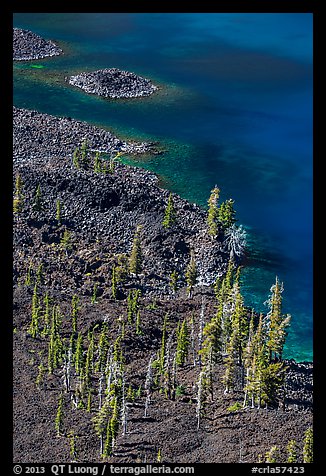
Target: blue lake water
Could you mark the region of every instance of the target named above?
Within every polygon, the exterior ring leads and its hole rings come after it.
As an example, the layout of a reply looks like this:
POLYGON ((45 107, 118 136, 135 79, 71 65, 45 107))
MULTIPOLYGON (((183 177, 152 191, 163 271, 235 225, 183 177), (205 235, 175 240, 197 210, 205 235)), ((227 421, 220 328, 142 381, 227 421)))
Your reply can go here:
POLYGON ((211 189, 216 183, 221 190, 221 199, 234 198, 239 222, 248 230, 249 256, 244 270, 242 287, 246 303, 259 311, 266 311, 265 301, 276 275, 284 282, 283 312, 293 315, 285 355, 300 360, 310 360, 312 356, 313 298, 312 259, 312 15, 300 13, 256 14, 180 13, 148 14, 34 14, 14 14, 14 26, 30 29, 44 37, 58 42, 65 51, 65 55, 48 59, 14 64, 14 105, 52 114, 68 116, 107 127, 120 136, 159 141, 166 153, 129 162, 154 171, 162 176, 162 184, 184 197, 205 207, 211 189), (88 71, 106 67, 118 67, 148 77, 161 86, 159 93, 147 98, 111 101, 88 95, 65 84, 64 77, 80 71, 88 71))

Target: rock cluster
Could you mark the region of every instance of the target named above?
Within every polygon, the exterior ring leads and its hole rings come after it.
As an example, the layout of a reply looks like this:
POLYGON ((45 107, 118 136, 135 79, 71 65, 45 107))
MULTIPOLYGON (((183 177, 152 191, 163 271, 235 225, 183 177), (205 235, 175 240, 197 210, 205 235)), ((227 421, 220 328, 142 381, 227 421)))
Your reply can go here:
POLYGON ((83 72, 68 79, 69 84, 81 88, 86 92, 108 98, 131 98, 144 96, 148 96, 158 89, 150 80, 137 75, 131 72, 120 70, 116 68, 111 68, 90 72, 83 72))
POLYGON ((30 60, 41 59, 47 57, 55 56, 59 55, 63 53, 62 49, 57 46, 53 41, 44 39, 38 35, 26 29, 14 28, 13 31, 13 60, 18 61, 25 61, 30 60))
POLYGON ((37 158, 45 159, 52 156, 64 158, 70 157, 76 147, 86 140, 90 149, 110 153, 114 151, 118 151, 126 153, 143 153, 148 152, 155 153, 154 147, 154 143, 138 142, 126 142, 119 139, 110 132, 83 122, 63 117, 57 117, 41 113, 31 110, 21 109, 14 107, 13 112, 14 144, 14 163, 18 161, 20 163, 33 160, 37 158))

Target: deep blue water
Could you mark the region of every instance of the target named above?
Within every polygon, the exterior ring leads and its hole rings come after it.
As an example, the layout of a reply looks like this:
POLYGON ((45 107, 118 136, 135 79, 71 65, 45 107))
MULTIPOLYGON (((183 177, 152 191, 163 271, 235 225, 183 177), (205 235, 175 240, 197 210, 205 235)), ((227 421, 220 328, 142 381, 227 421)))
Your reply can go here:
POLYGON ((137 164, 161 174, 164 186, 205 207, 211 188, 216 184, 221 188, 221 200, 232 197, 235 201, 238 221, 248 230, 249 257, 243 276, 243 290, 247 304, 259 311, 266 311, 265 301, 276 275, 285 283, 283 311, 292 315, 292 323, 285 354, 302 361, 312 359, 312 53, 312 14, 217 14, 212 13, 116 14, 14 14, 14 26, 30 29, 44 37, 58 41, 67 53, 63 56, 34 62, 14 64, 14 104, 52 114, 69 116, 108 127, 120 136, 159 141, 166 151, 164 155, 137 160, 137 164), (85 94, 64 84, 64 76, 83 70, 92 70, 106 67, 116 67, 129 70, 148 77, 161 86, 160 92, 148 98, 112 101, 85 94))

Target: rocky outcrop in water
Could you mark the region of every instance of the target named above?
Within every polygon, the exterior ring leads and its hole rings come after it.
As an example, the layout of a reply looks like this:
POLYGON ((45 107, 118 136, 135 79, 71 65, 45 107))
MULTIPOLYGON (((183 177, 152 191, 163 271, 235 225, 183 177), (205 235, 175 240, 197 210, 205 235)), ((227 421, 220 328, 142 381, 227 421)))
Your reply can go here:
POLYGON ((18 61, 23 61, 41 59, 47 57, 56 56, 62 54, 63 50, 56 45, 53 41, 44 39, 38 35, 26 29, 14 28, 13 31, 13 60, 18 61))
POLYGON ((116 68, 112 68, 89 72, 84 72, 74 76, 71 76, 68 80, 69 84, 81 88, 86 92, 108 98, 132 98, 145 96, 149 96, 158 89, 150 80, 137 75, 131 72, 120 70, 116 68))

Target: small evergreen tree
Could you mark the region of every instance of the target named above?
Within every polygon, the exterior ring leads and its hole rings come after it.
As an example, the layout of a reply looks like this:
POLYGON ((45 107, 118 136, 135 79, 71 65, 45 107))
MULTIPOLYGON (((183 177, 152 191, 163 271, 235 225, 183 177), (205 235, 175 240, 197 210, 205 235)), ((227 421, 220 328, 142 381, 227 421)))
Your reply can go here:
POLYGON ((70 457, 71 457, 73 461, 71 462, 76 462, 77 458, 76 443, 76 438, 77 438, 73 430, 71 430, 68 434, 70 450, 70 457))
POLYGON ((287 463, 297 463, 297 445, 296 440, 292 439, 288 442, 287 449, 287 463))
POLYGON ((42 206, 42 196, 40 184, 39 184, 36 190, 35 196, 34 197, 33 206, 33 210, 36 211, 41 211, 43 207, 42 206))
POLYGON ((174 294, 176 292, 178 288, 178 283, 179 275, 177 271, 175 270, 173 270, 170 276, 170 283, 169 283, 171 288, 174 294))
POLYGON ((208 229, 208 233, 213 237, 217 237, 218 235, 218 202, 220 191, 220 190, 216 185, 211 191, 211 193, 208 202, 208 212, 207 219, 208 229))
POLYGON ((304 437, 303 456, 303 462, 306 463, 313 463, 313 432, 312 428, 308 428, 305 433, 304 437))
POLYGON ((186 319, 184 319, 182 323, 179 331, 177 334, 177 341, 176 360, 176 364, 179 366, 183 366, 186 360, 188 355, 189 345, 190 343, 189 338, 189 334, 186 319))
POLYGON ((78 170, 80 168, 79 157, 80 151, 79 153, 79 149, 77 146, 73 153, 72 164, 73 162, 74 168, 75 166, 78 170))
POLYGON ((282 303, 283 283, 279 283, 278 277, 276 277, 275 284, 271 288, 271 295, 267 303, 270 310, 268 314, 269 322, 269 328, 267 346, 269 352, 270 360, 271 362, 274 352, 274 357, 282 358, 283 349, 287 334, 286 328, 290 325, 291 316, 282 314, 282 303))
POLYGON ((15 192, 13 202, 13 212, 16 214, 21 213, 23 209, 24 203, 23 186, 23 182, 20 174, 18 172, 16 176, 15 187, 15 192))
POLYGON ((223 202, 222 202, 218 210, 218 220, 221 224, 224 229, 226 229, 232 226, 235 222, 236 221, 235 216, 234 204, 234 200, 230 199, 223 202))
POLYGON ((265 462, 268 463, 277 463, 279 459, 279 450, 277 446, 272 446, 270 450, 266 453, 265 462))
POLYGON ((79 309, 80 309, 78 305, 79 303, 79 299, 77 295, 75 293, 72 298, 71 305, 71 311, 72 325, 72 329, 73 333, 77 333, 77 321, 79 309))
POLYGON ((32 300, 32 310, 31 323, 29 328, 29 332, 32 337, 35 338, 39 333, 39 320, 41 308, 40 307, 38 294, 37 283, 36 283, 34 287, 33 295, 32 300))
POLYGON ((164 217, 162 224, 164 228, 170 228, 176 221, 176 212, 173 201, 172 193, 170 193, 169 196, 167 205, 165 210, 164 217))

